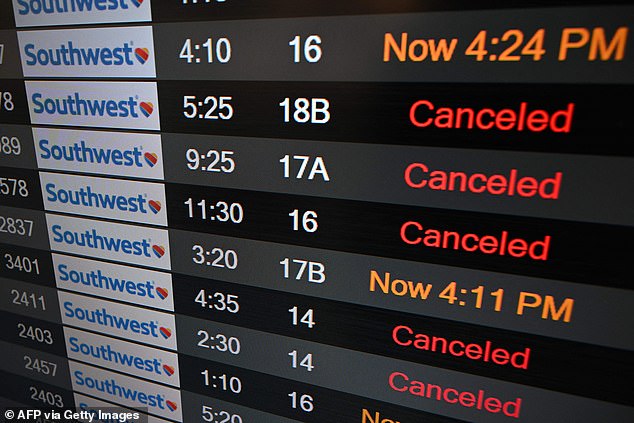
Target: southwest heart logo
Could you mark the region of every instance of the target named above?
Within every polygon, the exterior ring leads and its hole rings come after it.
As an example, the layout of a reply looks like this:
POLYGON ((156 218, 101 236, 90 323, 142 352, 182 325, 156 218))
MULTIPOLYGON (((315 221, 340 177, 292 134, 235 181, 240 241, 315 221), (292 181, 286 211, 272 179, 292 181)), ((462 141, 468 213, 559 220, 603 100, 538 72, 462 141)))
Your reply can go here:
POLYGON ((150 167, 154 167, 158 161, 158 157, 156 153, 145 153, 144 156, 146 162, 150 167))
POLYGON ((167 407, 173 412, 174 411, 178 408, 176 403, 173 402, 169 400, 167 400, 166 403, 167 407))
POLYGON ((136 7, 140 7, 144 0, 132 0, 132 2, 136 7))
POLYGON ((136 48, 134 52, 135 52, 136 59, 142 64, 145 64, 149 57, 149 50, 146 48, 136 48))
POLYGON ((158 245, 154 245, 153 244, 152 249, 157 258, 162 258, 165 253, 165 248, 162 246, 158 245))
POLYGON ((140 105, 141 110, 143 114, 146 118, 150 116, 153 112, 153 104, 149 102, 141 102, 140 105))
POLYGON ((169 376, 171 376, 173 375, 175 371, 173 367, 165 364, 164 363, 163 368, 164 372, 169 376))
POLYGON ((157 293, 162 300, 164 300, 169 294, 167 289, 161 287, 157 287, 156 290, 157 293))
POLYGON ((159 213, 162 207, 161 203, 159 201, 151 200, 148 203, 150 208, 152 212, 156 214, 159 213))
POLYGON ((164 327, 160 327, 160 332, 162 336, 166 339, 168 339, 171 337, 172 333, 170 329, 164 327))

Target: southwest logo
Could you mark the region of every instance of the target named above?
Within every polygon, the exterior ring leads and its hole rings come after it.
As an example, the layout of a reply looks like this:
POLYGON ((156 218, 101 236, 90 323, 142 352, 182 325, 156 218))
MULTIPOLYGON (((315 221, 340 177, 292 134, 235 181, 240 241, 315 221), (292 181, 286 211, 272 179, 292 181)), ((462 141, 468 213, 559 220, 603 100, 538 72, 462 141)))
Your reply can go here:
POLYGON ((160 330, 161 335, 166 339, 168 339, 171 337, 172 333, 170 329, 165 327, 160 327, 159 332, 160 330))
MULTIPOLYGON (((103 250, 137 256, 151 257, 149 250, 150 244, 147 239, 137 240, 124 239, 117 237, 111 237, 104 235, 100 235, 97 230, 93 229, 80 232, 69 230, 62 231, 62 225, 52 225, 53 241, 57 243, 64 243, 68 245, 76 245, 80 247, 103 250)), ((152 245, 151 249, 159 259, 165 254, 165 250, 163 246, 152 245)))
POLYGON ((148 1, 138 0, 13 0, 16 24, 18 27, 31 26, 66 25, 97 23, 132 22, 151 21, 151 12, 148 1))
MULTIPOLYGON (((72 0, 68 1, 24 0, 17 0, 18 6, 18 10, 19 15, 25 15, 31 13, 37 15, 41 13, 48 14, 52 14, 57 13, 61 14, 82 12, 101 11, 111 11, 119 9, 128 9, 129 7, 126 0, 111 0, 107 2, 102 0, 72 0)), ((130 0, 137 8, 142 5, 143 0, 130 0)))
POLYGON ((140 157, 145 157, 145 162, 152 168, 158 160, 158 155, 155 153, 142 153, 142 146, 136 146, 132 148, 125 149, 98 147, 89 146, 85 141, 76 142, 71 145, 57 145, 52 143, 47 139, 41 139, 38 144, 41 151, 40 158, 47 160, 95 164, 100 165, 113 165, 118 166, 143 168, 143 162, 140 157))
POLYGON ((146 118, 150 116, 153 112, 153 104, 150 102, 141 102, 140 105, 141 110, 143 114, 146 118))
POLYGON ((156 289, 157 295, 158 293, 159 298, 163 300, 167 298, 169 294, 167 289, 161 287, 157 287, 156 289))
POLYGON ((147 214, 149 209, 155 214, 159 213, 161 209, 161 203, 155 200, 147 200, 147 194, 135 193, 131 195, 103 193, 87 184, 74 189, 70 188, 58 187, 55 183, 51 182, 44 185, 47 203, 56 204, 61 204, 65 206, 75 206, 95 209, 99 209, 132 213, 147 214))
POLYGON ((110 343, 105 341, 94 344, 82 341, 78 338, 74 336, 68 338, 68 347, 70 352, 77 353, 88 359, 93 358, 106 363, 111 364, 134 368, 146 372, 161 375, 161 368, 170 377, 174 372, 174 368, 168 365, 162 364, 160 359, 156 358, 148 358, 147 356, 130 354, 121 350, 122 345, 115 341, 110 343), (171 374, 167 372, 166 367, 171 370, 171 374))
POLYGON ((161 203, 158 201, 154 200, 150 200, 148 203, 149 207, 152 212, 156 214, 159 213, 162 207, 161 203))
MULTIPOLYGON (((77 47, 72 41, 68 40, 55 48, 37 48, 35 44, 29 43, 24 46, 25 63, 29 66, 98 66, 102 65, 109 66, 134 66, 135 62, 132 59, 133 48, 131 47, 132 41, 126 42, 121 45, 113 47, 77 47)), ((145 64, 149 57, 149 49, 145 48, 135 48, 134 55, 141 64, 145 64)))
MULTIPOLYGON (((89 220, 52 214, 46 214, 49 240, 53 250, 133 264, 147 265, 164 269, 170 269, 169 237, 166 230, 127 225, 123 224, 93 220, 89 220)), ((161 286, 170 286, 162 283, 161 286)))
MULTIPOLYGON (((136 306, 87 297, 82 294, 78 294, 60 291, 58 295, 62 320, 63 324, 72 326, 106 336, 113 336, 122 340, 112 339, 112 345, 120 351, 129 354, 142 354, 144 348, 127 348, 115 346, 125 340, 133 340, 137 342, 147 344, 152 347, 160 347, 175 350, 176 346, 175 320, 173 315, 158 311, 144 309, 140 309, 136 306)), ((162 364, 172 364, 173 358, 168 357, 162 352, 149 354, 153 357, 158 354, 158 360, 153 367, 155 373, 163 375, 162 364)), ((96 336, 87 333, 85 336, 96 336)), ((121 355, 119 363, 124 359, 121 355)), ((105 338, 103 342, 110 342, 105 338)))
POLYGON ((152 248, 153 252, 158 259, 162 258, 165 253, 165 249, 163 246, 157 245, 153 245, 152 248))
POLYGON ((144 157, 146 162, 150 167, 154 167, 156 164, 158 160, 158 157, 156 153, 148 153, 150 152, 146 153, 145 152, 144 157))
POLYGON ((122 277, 113 277, 107 272, 102 272, 102 269, 94 270, 76 269, 63 263, 56 266, 60 281, 65 282, 70 282, 74 284, 97 288, 103 290, 118 293, 124 293, 138 297, 156 298, 155 291, 160 300, 165 300, 168 296, 168 289, 161 287, 156 287, 154 280, 135 280, 122 277))
POLYGON ((142 64, 145 64, 149 57, 149 50, 146 48, 136 48, 135 51, 135 56, 138 61, 142 64))
POLYGON ((124 118, 130 117, 135 118, 140 118, 139 111, 147 118, 153 113, 153 105, 149 102, 138 102, 136 96, 130 96, 125 99, 120 100, 106 99, 96 99, 84 98, 78 91, 61 98, 45 98, 42 93, 36 92, 31 95, 33 106, 33 112, 37 114, 60 115, 124 118))
POLYGON ((165 364, 162 366, 165 373, 166 374, 171 377, 174 373, 175 371, 173 367, 166 364, 165 364))
POLYGON ((77 370, 72 373, 73 377, 73 385, 77 387, 83 387, 78 390, 90 390, 90 394, 107 395, 120 398, 124 400, 136 402, 150 408, 157 408, 164 411, 166 407, 173 413, 178 407, 176 403, 166 399, 166 395, 160 391, 156 391, 154 386, 146 382, 141 390, 135 387, 139 385, 134 383, 129 378, 123 377, 103 371, 96 371, 82 366, 86 371, 77 370))
POLYGON ((93 306, 89 308, 74 304, 73 301, 65 301, 63 305, 65 317, 79 321, 84 321, 101 326, 110 327, 119 330, 128 331, 145 336, 158 337, 157 329, 166 340, 171 336, 171 330, 159 325, 158 320, 152 320, 146 321, 117 315, 113 312, 109 312, 106 307, 101 307, 93 306))

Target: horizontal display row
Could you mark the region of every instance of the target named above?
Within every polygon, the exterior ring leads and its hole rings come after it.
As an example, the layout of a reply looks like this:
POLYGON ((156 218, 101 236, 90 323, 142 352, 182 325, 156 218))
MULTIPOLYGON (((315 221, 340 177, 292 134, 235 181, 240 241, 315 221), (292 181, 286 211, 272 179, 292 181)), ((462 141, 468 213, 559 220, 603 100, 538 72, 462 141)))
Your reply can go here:
POLYGON ((630 139, 629 118, 633 112, 631 102, 617 100, 630 98, 632 85, 554 85, 545 90, 536 90, 529 84, 464 84, 447 86, 443 84, 343 83, 164 81, 155 82, 79 82, 0 80, 1 105, 0 122, 146 130, 160 130, 168 132, 392 144, 410 144, 442 147, 585 153, 608 155, 631 155, 626 143, 630 139))
POLYGON ((20 68, 10 61, 20 57, 24 77, 131 78, 238 80, 479 82, 570 83, 632 83, 632 57, 628 52, 630 23, 625 17, 634 10, 630 7, 582 8, 506 10, 504 17, 497 11, 452 12, 425 14, 337 17, 214 22, 213 27, 206 23, 188 23, 116 28, 22 31, 17 32, 18 44, 12 42, 12 33, 0 34, 0 41, 7 50, 19 49, 19 55, 9 53, 0 70, 0 77, 23 77, 20 68))

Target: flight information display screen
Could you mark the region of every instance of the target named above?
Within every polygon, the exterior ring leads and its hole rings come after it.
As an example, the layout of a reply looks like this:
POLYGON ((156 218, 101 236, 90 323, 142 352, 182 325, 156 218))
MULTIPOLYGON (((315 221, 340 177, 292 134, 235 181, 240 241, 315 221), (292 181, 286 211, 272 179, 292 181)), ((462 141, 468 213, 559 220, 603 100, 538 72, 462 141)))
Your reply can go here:
POLYGON ((633 151, 634 87, 634 5, 627 1, 601 1, 229 0, 0 0, 0 409, 6 422, 49 421, 259 423, 561 423, 634 422, 634 299, 632 270, 634 229, 633 151))

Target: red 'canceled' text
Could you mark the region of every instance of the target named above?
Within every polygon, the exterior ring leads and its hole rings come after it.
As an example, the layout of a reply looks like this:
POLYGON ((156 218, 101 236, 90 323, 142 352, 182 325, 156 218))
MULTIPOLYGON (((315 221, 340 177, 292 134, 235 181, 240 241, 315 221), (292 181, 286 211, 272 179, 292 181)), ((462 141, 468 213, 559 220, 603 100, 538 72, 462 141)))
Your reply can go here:
POLYGON ((510 351, 506 348, 494 346, 492 341, 486 340, 483 345, 476 343, 463 341, 459 339, 449 339, 439 336, 434 336, 423 333, 418 333, 408 326, 404 325, 397 325, 392 331, 392 340, 399 346, 411 348, 422 351, 465 358, 470 360, 496 364, 502 366, 511 366, 520 369, 526 370, 528 367, 531 349, 527 347, 523 350, 517 351, 510 351))
POLYGON ((528 198, 537 196, 542 198, 555 200, 559 198, 562 178, 562 172, 556 172, 554 176, 541 179, 531 176, 521 176, 517 169, 512 169, 506 174, 492 174, 488 175, 480 172, 470 173, 458 171, 430 170, 428 166, 422 163, 410 163, 404 173, 404 180, 409 187, 417 189, 426 189, 438 191, 449 191, 468 192, 476 194, 483 194, 517 196, 528 198))
POLYGON ((389 375, 388 382, 389 386, 392 390, 421 398, 433 399, 450 404, 454 404, 466 408, 471 408, 493 414, 502 414, 514 418, 520 418, 522 400, 521 398, 505 401, 490 395, 481 389, 476 392, 465 391, 412 379, 406 374, 402 372, 394 372, 389 375))
POLYGON ((530 242, 523 239, 510 237, 508 231, 503 231, 498 235, 480 235, 472 233, 466 233, 430 228, 425 229, 418 221, 408 221, 401 226, 400 235, 402 241, 410 245, 419 245, 424 247, 459 250, 467 252, 478 252, 486 254, 507 255, 517 258, 527 257, 534 260, 547 260, 550 246, 551 237, 547 235, 544 239, 530 242))
POLYGON ((543 109, 531 109, 527 102, 523 102, 515 109, 508 108, 497 110, 490 108, 454 107, 446 106, 438 107, 429 100, 418 100, 411 106, 409 114, 410 123, 419 128, 433 127, 441 129, 466 129, 511 131, 512 130, 520 132, 525 131, 536 132, 551 131, 555 133, 569 133, 571 129, 575 103, 569 103, 566 108, 551 113, 543 109))

